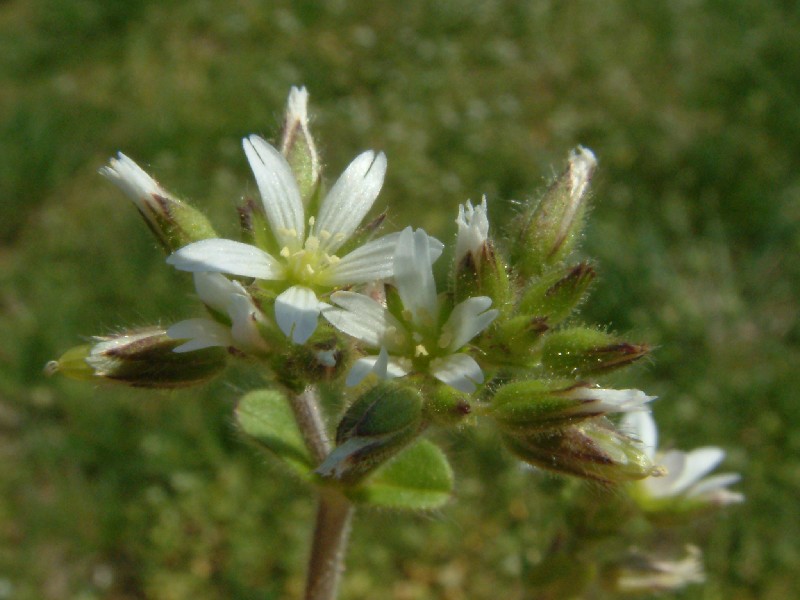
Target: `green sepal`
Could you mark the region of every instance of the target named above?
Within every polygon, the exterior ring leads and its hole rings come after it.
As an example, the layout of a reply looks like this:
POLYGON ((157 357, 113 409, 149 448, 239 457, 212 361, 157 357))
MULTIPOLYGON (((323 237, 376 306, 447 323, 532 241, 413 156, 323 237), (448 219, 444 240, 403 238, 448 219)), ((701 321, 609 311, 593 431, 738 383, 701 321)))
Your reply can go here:
POLYGON ((426 392, 426 400, 424 404, 424 416, 434 424, 445 427, 450 427, 462 424, 472 411, 469 395, 455 389, 448 385, 436 385, 426 392))
POLYGON ((501 317, 491 327, 480 347, 483 352, 483 362, 492 364, 502 367, 530 367, 536 360, 535 351, 542 337, 549 329, 544 318, 521 315, 505 319, 501 317))
POLYGON ((492 298, 492 307, 502 311, 511 305, 513 295, 506 262, 491 240, 487 239, 481 248, 478 257, 469 251, 453 266, 452 287, 453 305, 457 304, 471 297, 486 296, 492 298))
POLYGON ((235 418, 242 431, 289 467, 293 472, 305 480, 312 480, 314 464, 305 444, 288 401, 280 391, 266 389, 250 392, 241 398, 235 410, 235 418))
POLYGON ((648 354, 650 350, 647 345, 624 342, 614 335, 604 331, 583 327, 573 327, 553 332, 546 336, 542 349, 541 361, 546 372, 554 376, 569 377, 604 374, 626 366, 648 354))
POLYGON ((404 384, 392 382, 383 382, 364 393, 348 408, 337 427, 336 438, 337 445, 315 472, 323 477, 349 485, 354 485, 396 454, 416 437, 423 427, 422 412, 422 399, 419 391, 404 384))
POLYGON ((587 404, 593 404, 575 396, 574 391, 584 385, 569 381, 557 380, 553 381, 533 380, 524 380, 506 384, 497 390, 487 411, 495 420, 499 428, 508 433, 517 434, 534 433, 565 426, 604 414, 602 410, 592 411, 587 409, 587 404))
POLYGON ((635 440, 617 431, 609 421, 603 418, 597 418, 580 424, 533 434, 517 435, 503 433, 502 439, 508 449, 520 459, 534 466, 558 473, 571 475, 607 484, 615 484, 642 479, 649 476, 663 474, 663 470, 653 465, 641 445, 635 440))
POLYGON ((420 440, 403 451, 369 477, 363 485, 346 490, 348 497, 355 502, 376 507, 411 510, 428 510, 435 509, 443 505, 450 499, 453 486, 453 472, 448 460, 442 451, 434 444, 427 440, 420 440))
POLYGON ((595 272, 588 263, 583 262, 572 267, 555 269, 533 282, 524 293, 520 301, 518 309, 520 313, 546 319, 548 326, 552 327, 567 318, 583 300, 590 285, 596 276, 595 272))

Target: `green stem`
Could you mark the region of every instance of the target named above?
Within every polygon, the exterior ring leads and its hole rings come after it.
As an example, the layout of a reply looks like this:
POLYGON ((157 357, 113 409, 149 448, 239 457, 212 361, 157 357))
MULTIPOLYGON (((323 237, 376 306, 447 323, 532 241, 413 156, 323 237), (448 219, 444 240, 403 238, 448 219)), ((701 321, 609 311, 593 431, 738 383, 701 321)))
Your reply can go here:
MULTIPOLYGON (((354 505, 338 490, 327 488, 319 488, 316 520, 306 582, 305 600, 335 600, 344 563, 354 505)), ((321 413, 316 387, 310 386, 300 394, 290 396, 292 409, 306 445, 317 464, 321 464, 332 448, 321 413)))

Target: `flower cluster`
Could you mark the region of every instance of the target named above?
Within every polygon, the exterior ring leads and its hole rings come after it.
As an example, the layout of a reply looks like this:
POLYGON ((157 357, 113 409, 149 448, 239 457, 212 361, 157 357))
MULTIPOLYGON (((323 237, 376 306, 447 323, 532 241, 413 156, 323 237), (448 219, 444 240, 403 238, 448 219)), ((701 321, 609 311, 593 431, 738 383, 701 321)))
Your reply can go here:
MULTIPOLYGON (((131 370, 125 360, 141 360, 142 338, 160 361, 170 351, 172 368, 192 371, 191 381, 204 380, 196 362, 203 351, 225 349, 227 356, 248 356, 264 363, 277 384, 296 391, 325 379, 336 382, 350 403, 340 423, 360 423, 359 427, 340 427, 339 445, 319 473, 340 478, 366 476, 371 469, 358 467, 357 458, 373 465, 383 463, 432 424, 460 424, 471 414, 493 421, 508 449, 531 466, 608 483, 641 480, 640 495, 659 500, 678 497, 725 505, 742 497, 727 490, 735 475, 701 480, 725 455, 712 447, 689 453, 655 453, 655 429, 648 409, 653 398, 638 390, 613 390, 596 383, 606 373, 628 366, 649 352, 647 345, 630 343, 602 329, 581 325, 574 316, 595 276, 589 262, 568 262, 582 232, 591 178, 598 162, 590 150, 579 146, 569 157, 567 168, 538 200, 523 205, 501 244, 492 234, 487 197, 458 206, 453 252, 423 230, 410 227, 376 237, 382 218, 363 225, 383 186, 388 161, 383 153, 370 150, 359 154, 326 192, 309 124, 306 89, 291 89, 282 138, 276 147, 254 134, 242 141, 261 199, 240 209, 247 240, 221 239, 201 212, 164 189, 132 160, 121 153, 99 172, 129 196, 165 249, 168 265, 193 274, 195 289, 208 313, 147 334, 116 338, 84 349, 59 363, 63 372, 149 385, 144 379, 131 382, 131 371, 146 379, 152 370, 131 370), (443 254, 452 257, 446 286, 435 281, 434 265, 443 254), (395 415, 389 424, 380 417, 381 407, 391 405, 395 415), (609 417, 626 413, 620 427, 609 417)), ((206 362, 209 377, 220 372, 219 353, 206 362)))

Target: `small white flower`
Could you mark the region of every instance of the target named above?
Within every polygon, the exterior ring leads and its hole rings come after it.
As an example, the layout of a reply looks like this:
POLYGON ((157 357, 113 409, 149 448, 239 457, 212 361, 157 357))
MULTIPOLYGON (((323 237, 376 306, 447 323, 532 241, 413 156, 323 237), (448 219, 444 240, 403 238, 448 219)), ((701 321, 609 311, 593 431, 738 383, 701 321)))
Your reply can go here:
POLYGON ((622 423, 622 429, 640 440, 651 460, 663 466, 667 472, 663 477, 645 479, 638 483, 650 498, 661 499, 682 497, 691 500, 714 505, 725 505, 744 501, 743 494, 726 489, 741 479, 740 474, 728 473, 705 477, 721 463, 726 453, 718 447, 703 447, 687 452, 676 450, 657 452, 658 434, 655 422, 651 414, 647 412, 634 412, 626 415, 622 423))
POLYGON ((258 324, 264 322, 265 318, 243 286, 238 282, 230 280, 218 273, 195 273, 194 277, 196 290, 200 298, 210 309, 228 317, 231 322, 230 326, 205 318, 198 318, 181 321, 171 326, 166 332, 169 337, 188 341, 176 348, 175 352, 187 352, 213 346, 236 347, 245 352, 262 351, 266 349, 266 345, 260 334, 258 324))
POLYGON ((347 377, 347 385, 355 385, 371 372, 382 378, 400 377, 413 371, 426 371, 439 380, 461 391, 472 393, 483 380, 483 374, 477 362, 467 354, 459 352, 470 340, 486 328, 497 316, 498 310, 489 310, 491 299, 487 297, 472 297, 455 306, 444 324, 439 326, 440 302, 437 294, 431 265, 441 248, 432 247, 431 238, 421 229, 414 231, 409 226, 400 235, 394 257, 394 279, 404 310, 401 318, 396 317, 383 305, 366 295, 345 291, 333 293, 330 300, 339 308, 328 308, 322 313, 330 323, 345 333, 359 340, 369 347, 379 349, 379 354, 358 359, 347 377))
POLYGON ((258 136, 253 135, 243 141, 244 149, 256 179, 277 251, 273 255, 258 247, 226 239, 207 239, 185 246, 170 256, 166 262, 183 271, 226 273, 279 283, 275 309, 276 322, 283 332, 297 343, 303 343, 314 333, 319 313, 324 304, 319 301, 320 295, 340 286, 365 283, 393 276, 393 254, 398 234, 391 234, 365 244, 340 257, 335 253, 348 241, 372 206, 382 186, 386 169, 386 159, 384 153, 364 152, 350 164, 322 201, 317 217, 307 218, 297 183, 290 167, 283 155, 258 136))
POLYGON ((463 205, 459 205, 459 214, 455 221, 458 227, 455 251, 455 261, 457 265, 467 253, 471 254, 475 262, 479 262, 479 255, 488 237, 489 226, 486 197, 483 196, 481 204, 474 208, 469 200, 463 205))
POLYGON ((157 228, 161 226, 156 220, 158 216, 167 217, 164 204, 166 200, 178 202, 171 194, 165 190, 149 175, 131 159, 120 151, 117 158, 112 158, 108 165, 99 169, 99 173, 120 188, 134 203, 145 218, 157 228))

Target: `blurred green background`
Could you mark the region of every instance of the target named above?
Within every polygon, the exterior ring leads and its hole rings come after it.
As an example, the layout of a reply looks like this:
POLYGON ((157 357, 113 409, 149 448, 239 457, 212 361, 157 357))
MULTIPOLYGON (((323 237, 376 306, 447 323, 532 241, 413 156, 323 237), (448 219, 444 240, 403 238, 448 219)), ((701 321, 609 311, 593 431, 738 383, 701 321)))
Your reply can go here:
MULTIPOLYGON (((711 443, 729 449, 726 469, 742 472, 747 503, 705 520, 693 536, 705 550, 709 582, 677 594, 681 598, 786 599, 800 587, 800 435, 797 397, 800 177, 800 8, 779 0, 636 2, 481 1, 331 2, 291 1, 5 0, 0 9, 0 599, 285 598, 299 594, 313 506, 305 490, 254 452, 236 433, 230 412, 239 392, 259 386, 259 378, 243 369, 200 391, 148 393, 43 378, 42 365, 89 335, 198 314, 189 278, 168 268, 135 209, 95 172, 119 149, 141 163, 165 186, 208 212, 220 232, 236 233, 235 203, 257 192, 239 143, 251 131, 275 139, 289 86, 304 83, 311 92, 313 124, 331 178, 362 149, 385 150, 390 167, 380 202, 391 207, 391 228, 412 222, 445 240, 453 239, 456 204, 487 193, 496 225, 563 165, 567 152, 579 142, 593 149, 600 160, 585 253, 598 259, 601 278, 583 316, 657 346, 653 360, 614 382, 660 395, 655 408, 664 443, 686 449, 711 443)), ((456 501, 431 516, 361 513, 356 521, 343 599, 483 599, 536 597, 525 585, 521 565, 540 556, 546 526, 564 518, 558 500, 561 482, 517 468, 492 435, 463 433, 442 439, 457 472, 456 501)))

